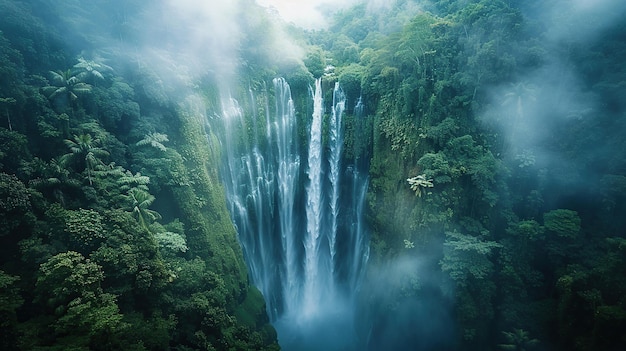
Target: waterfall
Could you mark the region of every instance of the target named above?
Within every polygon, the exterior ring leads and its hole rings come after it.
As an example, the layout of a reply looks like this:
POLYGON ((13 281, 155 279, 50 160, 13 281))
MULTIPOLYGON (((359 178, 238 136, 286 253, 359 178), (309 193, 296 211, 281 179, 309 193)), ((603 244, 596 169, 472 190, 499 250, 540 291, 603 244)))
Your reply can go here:
POLYGON ((319 280, 319 271, 321 263, 320 258, 320 244, 322 216, 322 131, 323 103, 321 85, 321 80, 317 79, 315 89, 312 122, 310 128, 310 135, 308 157, 308 174, 309 184, 307 190, 306 208, 307 230, 306 237, 304 243, 305 250, 304 301, 304 308, 303 312, 307 317, 314 312, 319 303, 320 295, 320 290, 323 286, 319 280))
POLYGON ((343 121, 346 99, 339 85, 335 84, 330 114, 325 114, 321 79, 316 80, 311 96, 313 113, 301 119, 308 135, 299 134, 298 120, 289 85, 283 78, 273 80, 273 105, 269 104, 271 92, 249 92, 251 102, 247 106, 256 107, 256 96, 265 98, 265 116, 260 116, 254 111, 246 112, 235 99, 227 97, 222 100, 222 118, 224 130, 221 137, 224 159, 222 172, 231 214, 239 236, 252 281, 264 295, 270 319, 277 328, 283 349, 303 349, 305 343, 320 346, 320 342, 335 333, 333 344, 342 345, 336 340, 344 340, 343 349, 349 349, 353 343, 352 329, 355 305, 354 298, 358 290, 369 255, 369 240, 363 219, 367 177, 356 165, 343 164, 343 121))
POLYGON ((296 200, 300 166, 300 158, 297 147, 295 110, 289 85, 284 79, 275 79, 276 121, 273 126, 276 134, 278 153, 278 182, 280 233, 284 263, 284 273, 282 277, 284 303, 286 312, 296 308, 299 297, 297 249, 298 245, 295 234, 297 229, 294 211, 294 207, 296 200))
POLYGON ((329 130, 330 138, 329 143, 330 147, 329 168, 329 175, 331 186, 331 196, 330 205, 331 217, 330 219, 331 223, 329 233, 329 239, 331 259, 331 269, 334 274, 336 247, 336 238, 338 226, 339 203, 340 181, 339 172, 340 160, 342 152, 343 141, 342 134, 342 116, 345 109, 345 96, 337 81, 333 93, 333 108, 331 112, 331 117, 329 125, 329 130))

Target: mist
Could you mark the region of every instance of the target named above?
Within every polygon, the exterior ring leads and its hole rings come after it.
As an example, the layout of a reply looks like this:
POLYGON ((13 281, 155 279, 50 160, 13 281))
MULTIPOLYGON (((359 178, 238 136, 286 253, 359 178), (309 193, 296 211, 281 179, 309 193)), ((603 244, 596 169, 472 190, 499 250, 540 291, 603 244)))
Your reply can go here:
MULTIPOLYGON (((181 133, 176 113, 192 115, 202 125, 200 145, 207 139, 216 159, 210 171, 215 174, 216 201, 225 195, 231 217, 223 214, 240 233, 245 231, 251 247, 239 242, 246 260, 262 257, 257 267, 249 266, 247 282, 255 283, 267 305, 255 305, 267 315, 246 316, 249 300, 232 302, 241 310, 227 312, 244 321, 241 324, 225 312, 224 321, 243 334, 254 331, 257 316, 285 350, 468 350, 489 339, 491 349, 501 346, 502 331, 528 330, 532 338, 557 339, 577 329, 554 326, 572 316, 586 316, 560 308, 579 298, 593 305, 590 320, 624 301, 599 295, 612 281, 599 288, 590 282, 620 266, 620 251, 614 251, 616 259, 595 271, 597 247, 588 250, 582 238, 596 240, 601 250, 617 243, 626 220, 609 218, 615 232, 595 234, 597 217, 610 217, 609 206, 619 212, 623 197, 618 186, 625 179, 626 78, 594 63, 613 55, 609 44, 623 42, 626 2, 623 0, 497 1, 508 15, 511 4, 519 4, 519 28, 496 28, 499 11, 485 10, 484 1, 312 0, 232 0, 233 1, 159 0, 42 1, 46 6, 40 9, 75 56, 65 58, 66 67, 73 67, 77 59, 95 60, 111 67, 119 81, 127 81, 125 93, 136 108, 134 116, 108 120, 131 176, 144 155, 131 156, 147 131, 170 133, 171 140, 161 151, 175 149, 189 134, 181 133), (281 304, 290 294, 295 302, 305 294, 292 289, 305 265, 293 257, 306 256, 305 234, 321 234, 321 247, 330 251, 322 260, 306 262, 313 268, 328 268, 304 311, 281 304), (316 153, 326 157, 332 153, 336 164, 325 160, 316 167, 321 186, 309 197, 311 166, 303 165, 312 142, 312 120, 317 115, 316 153), (332 87, 352 83, 350 99, 340 104, 345 121, 334 126, 329 121, 335 112, 332 87), (307 232, 307 208, 314 198, 322 212, 317 229, 327 227, 331 217, 338 222, 332 236, 320 230, 307 232), (546 229, 544 214, 562 208, 574 212, 562 231, 546 229), (478 52, 486 56, 510 55, 513 68, 475 67, 481 64, 478 52), (409 187, 406 178, 433 172, 434 179, 423 183, 423 193, 409 187), (287 163, 292 173, 282 175, 294 183, 284 182, 279 196, 273 190, 287 163), (363 18, 338 18, 346 28, 333 27, 333 15, 359 13, 363 18), (535 303, 527 316, 511 300, 535 303), (291 208, 289 221, 275 222, 281 209, 291 208), (507 33, 488 43, 490 26, 507 33), (289 236, 294 253, 290 256, 280 251, 289 236), (489 20, 458 9, 476 5, 472 10, 480 15, 484 10, 489 20), (313 92, 314 75, 322 75, 319 92, 313 92), (589 264, 587 275, 566 274, 589 264), (230 175, 224 172, 217 177, 220 162, 228 163, 230 175), (482 74, 494 70, 490 83, 481 83, 482 74), (356 269, 336 264, 345 257, 356 269), (547 310, 552 315, 532 325, 547 310), (443 13, 431 14, 426 10, 439 9, 443 13), (465 61, 478 60, 474 68, 465 61), (242 220, 236 224, 235 208, 242 220), (332 204, 332 196, 344 196, 332 204)), ((48 158, 65 153, 62 133, 69 134, 84 127, 47 105, 29 131, 48 130, 43 146, 56 131, 57 152, 48 158)), ((70 111, 102 130, 96 105, 70 111)), ((9 125, 16 99, 2 99, 9 125)), ((178 189, 165 182, 158 185, 164 194, 178 189)), ((209 200, 193 198, 204 211, 209 200)), ((105 99, 106 87, 97 87, 98 98, 105 99)), ((179 157, 189 164, 185 147, 179 157)))
POLYGON ((364 295, 368 300, 368 304, 363 306, 358 319, 361 323, 357 325, 361 335, 367 336, 360 349, 375 351, 384 349, 400 351, 407 350, 439 351, 454 350, 458 347, 456 337, 456 329, 453 314, 453 292, 442 288, 453 289, 438 272, 438 268, 430 255, 413 256, 407 253, 386 262, 372 265, 367 281, 367 285, 363 287, 364 295))
POLYGON ((311 1, 303 0, 292 1, 286 0, 256 0, 259 5, 267 7, 269 11, 274 12, 286 22, 308 30, 317 30, 327 28, 331 21, 334 14, 357 4, 366 4, 368 11, 372 13, 385 9, 390 9, 396 4, 397 0, 341 0, 337 1, 327 0, 315 0, 311 1))
POLYGON ((606 122, 618 120, 626 105, 607 107, 607 96, 599 96, 593 82, 601 78, 586 75, 570 58, 573 52, 583 50, 608 37, 616 25, 621 25, 626 11, 626 2, 614 0, 592 1, 579 0, 571 2, 560 1, 522 7, 523 14, 538 21, 531 22, 535 28, 544 28, 546 35, 541 44, 545 51, 545 60, 508 83, 487 89, 491 97, 491 105, 484 113, 484 119, 489 123, 496 123, 505 136, 507 147, 514 164, 523 167, 530 165, 538 170, 549 169, 560 173, 556 182, 572 191, 587 192, 586 179, 591 178, 606 170, 611 165, 591 160, 616 151, 611 145, 618 136, 610 133, 604 140, 597 140, 575 157, 557 152, 554 147, 555 142, 572 133, 580 133, 580 125, 598 130, 606 122), (586 168, 579 160, 589 161, 586 168))

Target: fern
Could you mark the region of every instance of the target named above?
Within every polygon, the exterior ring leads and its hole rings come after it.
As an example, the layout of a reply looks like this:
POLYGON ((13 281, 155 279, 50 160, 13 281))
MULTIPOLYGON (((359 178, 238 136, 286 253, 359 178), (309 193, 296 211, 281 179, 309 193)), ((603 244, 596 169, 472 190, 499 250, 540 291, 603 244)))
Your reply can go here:
POLYGON ((411 189, 415 192, 417 196, 421 197, 422 193, 421 187, 422 188, 432 188, 434 187, 432 179, 426 179, 426 176, 424 174, 409 178, 408 177, 407 181, 410 185, 411 189))
POLYGON ((169 140, 167 134, 158 133, 150 133, 144 137, 145 138, 136 143, 137 146, 142 146, 147 145, 155 148, 161 151, 165 152, 166 148, 163 144, 163 142, 168 142, 169 140))

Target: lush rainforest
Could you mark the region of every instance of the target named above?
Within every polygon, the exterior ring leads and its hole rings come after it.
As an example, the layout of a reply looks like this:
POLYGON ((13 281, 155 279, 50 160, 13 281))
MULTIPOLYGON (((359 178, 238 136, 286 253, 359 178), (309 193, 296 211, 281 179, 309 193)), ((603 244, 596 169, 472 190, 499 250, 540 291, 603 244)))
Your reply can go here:
MULTIPOLYGON (((263 296, 253 284, 231 215, 221 172, 224 150, 223 102, 226 96, 239 99, 245 120, 261 122, 275 107, 262 99, 277 94, 271 80, 282 76, 291 87, 302 145, 307 145, 307 124, 312 112, 311 89, 319 77, 325 90, 324 128, 328 128, 333 85, 340 83, 346 98, 343 159, 368 172, 364 217, 369 235, 369 260, 357 294, 354 329, 358 343, 339 350, 626 350, 626 65, 626 3, 620 0, 410 0, 355 2, 349 6, 327 9, 327 24, 308 30, 283 21, 277 13, 248 0, 231 1, 227 6, 194 1, 90 0, 0 0, 0 350, 279 350, 281 337, 272 325, 263 296)), ((243 140, 264 134, 245 127, 234 136, 243 140)))

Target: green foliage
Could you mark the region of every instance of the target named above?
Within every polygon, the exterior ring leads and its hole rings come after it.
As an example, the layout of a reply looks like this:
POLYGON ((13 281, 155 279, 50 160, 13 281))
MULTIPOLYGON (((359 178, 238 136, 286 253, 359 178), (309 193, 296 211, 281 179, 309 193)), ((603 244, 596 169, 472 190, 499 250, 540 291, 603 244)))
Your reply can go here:
POLYGON ((24 223, 28 221, 28 216, 30 216, 31 203, 30 202, 30 195, 24 184, 13 175, 9 175, 5 173, 0 173, 0 237, 7 235, 24 223))
POLYGON ((37 300, 41 302, 54 311, 60 308, 63 310, 71 301, 85 297, 98 295, 102 294, 101 283, 105 277, 100 266, 78 253, 73 251, 69 251, 53 256, 41 265, 36 284, 36 288, 37 300))
POLYGON ((545 213, 543 217, 546 230, 557 235, 558 236, 564 238, 573 238, 577 237, 581 229, 581 221, 576 211, 564 209, 557 209, 545 213))
POLYGON ((501 248, 501 244, 470 235, 461 233, 456 231, 446 231, 446 241, 444 244, 444 256, 440 264, 443 271, 448 273, 458 286, 467 286, 472 279, 484 279, 491 275, 494 271, 494 266, 489 257, 492 253, 494 249, 501 248))
POLYGON ((85 94, 91 92, 92 86, 81 81, 79 77, 73 74, 72 70, 69 69, 64 71, 58 70, 49 72, 53 84, 42 88, 43 93, 52 101, 55 102, 56 106, 62 111, 67 107, 71 107, 78 99, 79 95, 85 94))
POLYGON ((120 77, 113 77, 110 86, 95 86, 92 90, 90 97, 93 103, 87 106, 89 111, 97 115, 99 122, 105 127, 110 130, 114 130, 131 121, 138 119, 140 115, 140 107, 138 103, 135 99, 135 93, 133 88, 120 77))
POLYGON ((158 232, 155 237, 159 244, 165 251, 169 251, 175 253, 185 253, 188 249, 185 238, 181 235, 177 233, 171 232, 158 232))
POLYGON ((430 188, 434 187, 433 182, 432 184, 432 179, 426 179, 426 175, 420 175, 410 178, 408 178, 407 181, 409 184, 412 190, 415 192, 416 196, 422 197, 422 188, 430 188))
POLYGON ((85 347, 90 346, 99 349, 105 345, 95 345, 100 342, 109 343, 106 339, 127 327, 121 323, 123 317, 120 313, 114 295, 103 292, 101 285, 104 275, 100 266, 85 258, 77 252, 69 251, 53 256, 41 265, 36 284, 36 299, 47 307, 50 314, 55 315, 55 321, 49 327, 60 344, 70 343, 64 347, 85 347))
POLYGON ((166 147, 161 143, 169 141, 167 135, 160 133, 150 133, 144 137, 145 138, 136 143, 137 146, 141 146, 145 145, 150 146, 164 152, 166 151, 166 147))
POLYGON ((309 72, 316 78, 322 77, 323 74, 327 65, 326 61, 326 57, 324 52, 322 48, 317 47, 309 50, 305 59, 304 63, 309 72))
POLYGON ((442 184, 452 182, 452 177, 456 177, 458 176, 457 172, 453 173, 449 163, 447 160, 447 156, 442 152, 436 153, 426 153, 418 160, 417 164, 423 171, 426 178, 432 178, 435 183, 442 184))
POLYGON ((12 131, 2 128, 0 128, 0 166, 3 172, 16 174, 19 168, 21 160, 30 160, 31 157, 28 148, 28 142, 26 136, 18 132, 12 131))
POLYGON ((516 223, 507 229, 507 234, 511 236, 525 240, 529 240, 533 241, 541 238, 544 232, 544 228, 538 222, 534 220, 527 220, 516 223))
POLYGON ((120 210, 114 210, 103 213, 103 221, 106 225, 105 230, 107 234, 105 241, 91 256, 93 260, 102 266, 107 275, 105 282, 115 293, 122 294, 122 298, 130 298, 129 294, 135 289, 145 292, 158 290, 165 285, 170 276, 158 254, 158 244, 155 238, 127 212, 120 210))
POLYGON ((14 284, 21 278, 9 275, 0 269, 0 313, 4 318, 1 319, 5 322, 0 323, 0 327, 7 327, 4 323, 8 323, 10 320, 9 318, 12 314, 12 318, 14 318, 15 310, 22 305, 24 301, 20 296, 18 287, 14 284))
POLYGON ((78 57, 78 62, 73 67, 73 72, 76 73, 76 78, 80 81, 86 81, 90 79, 94 81, 101 80, 105 79, 104 73, 112 72, 113 70, 110 66, 90 60, 87 60, 82 57, 78 57))
POLYGON ((16 284, 20 279, 19 277, 10 275, 1 270, 0 271, 0 346, 4 349, 9 349, 14 346, 17 336, 17 309, 23 305, 24 301, 20 294, 20 290, 16 284))
POLYGON ((528 332, 522 329, 515 329, 511 332, 502 332, 506 342, 505 344, 499 344, 498 347, 503 350, 522 351, 528 351, 533 349, 540 341, 536 339, 531 339, 528 332))
POLYGON ((419 139, 415 137, 416 129, 413 123, 408 120, 401 120, 394 118, 387 119, 383 119, 380 124, 381 132, 389 139, 391 150, 400 152, 403 157, 410 159, 413 157, 419 144, 419 139))
POLYGON ((66 231, 69 236, 70 247, 74 250, 85 253, 89 252, 96 248, 103 240, 105 237, 104 227, 101 216, 98 212, 91 210, 80 209, 76 211, 67 211, 65 216, 66 218, 66 231))
POLYGON ((92 177, 96 166, 103 163, 101 159, 109 155, 107 151, 99 147, 100 139, 93 139, 91 134, 83 134, 79 135, 74 135, 73 139, 67 139, 63 141, 70 150, 70 152, 61 156, 59 160, 62 165, 78 165, 79 169, 85 170, 90 184, 93 184, 92 177))
POLYGON ((340 71, 338 80, 345 94, 350 101, 356 101, 361 94, 361 86, 365 67, 357 64, 351 64, 341 68, 340 71))
MULTIPOLYGON (((245 266, 227 210, 216 167, 220 159, 217 144, 207 148, 206 131, 196 116, 207 111, 197 107, 191 120, 175 111, 174 89, 153 70, 128 66, 115 71, 101 60, 82 57, 73 63, 65 57, 77 57, 60 41, 52 43, 56 32, 71 33, 73 43, 81 43, 88 34, 68 29, 81 17, 81 24, 92 21, 91 13, 112 13, 108 11, 83 12, 83 4, 32 5, 0 0, 0 76, 0 116, 4 122, 0 128, 0 232, 3 244, 0 277, 1 320, 0 349, 76 350, 219 349, 277 349, 276 336, 267 319, 261 295, 249 289, 245 266), (185 217, 185 225, 177 219, 165 225, 155 222, 161 217, 157 210, 170 220, 177 216, 185 217), (201 261, 199 276, 180 274, 179 267, 193 271, 201 261), (56 7, 71 9, 79 17, 69 18, 56 7), (235 310, 245 323, 234 318, 235 310)), ((305 67, 296 65, 291 76, 301 80, 305 96, 312 77, 305 67)), ((84 52, 106 54, 108 62, 119 63, 114 52, 103 53, 98 45, 84 52)), ((259 30, 256 39, 269 40, 259 30)), ((260 65, 250 61, 252 72, 260 65)), ((124 11, 139 6, 125 4, 124 11)), ((254 56, 252 45, 246 55, 254 56)), ((95 10, 103 4, 91 4, 95 10)), ((280 63, 283 68, 294 63, 280 63)))
POLYGON ((141 226, 147 230, 149 230, 149 224, 153 222, 162 218, 160 214, 157 212, 148 208, 154 202, 155 198, 154 196, 143 190, 136 188, 129 189, 128 196, 131 201, 132 205, 131 212, 141 225, 141 226))
POLYGON ((150 178, 146 176, 141 175, 139 172, 134 174, 127 170, 123 172, 117 180, 119 187, 120 192, 134 192, 134 188, 140 191, 148 192, 148 185, 150 182, 150 178))

